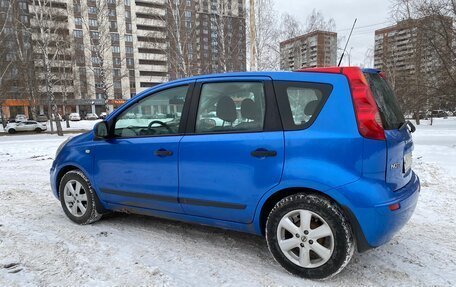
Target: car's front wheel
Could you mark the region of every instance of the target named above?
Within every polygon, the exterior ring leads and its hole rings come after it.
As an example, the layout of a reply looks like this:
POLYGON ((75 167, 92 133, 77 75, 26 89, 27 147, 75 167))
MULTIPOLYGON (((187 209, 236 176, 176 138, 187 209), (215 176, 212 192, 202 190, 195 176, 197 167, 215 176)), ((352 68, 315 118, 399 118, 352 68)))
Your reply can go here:
POLYGON ((9 129, 8 132, 9 134, 13 134, 17 132, 16 131, 15 129, 9 129))
POLYGON ((333 276, 341 271, 351 259, 354 251, 354 243, 351 228, 339 207, 324 197, 313 194, 295 194, 287 197, 278 202, 269 214, 266 225, 266 238, 269 249, 277 262, 290 272, 301 277, 312 279, 323 279, 333 276))
POLYGON ((41 133, 42 131, 42 129, 40 128, 36 128, 35 131, 37 133, 41 133))
POLYGON ((68 172, 63 176, 59 186, 59 195, 61 204, 64 211, 68 218, 69 218, 76 223, 81 224, 89 224, 98 220, 103 216, 97 212, 97 205, 96 195, 87 177, 79 170, 73 170, 68 172))

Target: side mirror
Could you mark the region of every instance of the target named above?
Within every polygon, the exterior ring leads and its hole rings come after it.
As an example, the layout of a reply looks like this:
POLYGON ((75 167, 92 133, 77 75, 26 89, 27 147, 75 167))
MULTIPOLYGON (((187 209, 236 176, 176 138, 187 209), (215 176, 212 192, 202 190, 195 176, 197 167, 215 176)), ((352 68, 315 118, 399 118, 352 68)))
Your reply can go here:
POLYGON ((108 136, 108 129, 107 124, 105 121, 101 121, 96 124, 93 129, 94 133, 96 139, 100 139, 105 138, 108 136))
POLYGON ((412 122, 408 121, 407 120, 407 124, 411 133, 414 133, 416 131, 416 127, 414 126, 412 122))

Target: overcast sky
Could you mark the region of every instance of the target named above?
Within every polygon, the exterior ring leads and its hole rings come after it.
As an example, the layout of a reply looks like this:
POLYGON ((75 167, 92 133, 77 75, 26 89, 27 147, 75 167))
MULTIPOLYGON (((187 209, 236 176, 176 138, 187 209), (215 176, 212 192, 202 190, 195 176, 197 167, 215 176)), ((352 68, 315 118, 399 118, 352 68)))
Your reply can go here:
MULTIPOLYGON (((347 38, 351 27, 355 18, 359 19, 358 20, 347 50, 353 47, 351 51, 351 63, 357 65, 364 62, 366 52, 368 48, 373 48, 374 42, 374 31, 383 27, 390 26, 393 22, 389 14, 390 4, 388 0, 326 0, 275 0, 275 9, 281 13, 286 12, 293 15, 302 22, 305 23, 307 17, 313 9, 320 10, 326 19, 333 18, 336 24, 336 29, 339 39, 344 36, 347 38)), ((344 58, 344 64, 348 64, 348 58, 344 58)), ((346 44, 344 40, 342 47, 346 44)))

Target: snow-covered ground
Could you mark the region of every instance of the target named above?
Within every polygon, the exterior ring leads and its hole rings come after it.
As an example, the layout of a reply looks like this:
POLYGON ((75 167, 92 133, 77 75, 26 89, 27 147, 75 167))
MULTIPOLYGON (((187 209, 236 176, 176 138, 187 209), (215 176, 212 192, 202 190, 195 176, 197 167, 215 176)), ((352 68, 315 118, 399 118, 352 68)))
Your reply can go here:
POLYGON ((398 233, 390 243, 362 254, 357 254, 344 271, 334 278, 323 282, 308 281, 290 275, 275 262, 269 253, 263 239, 255 236, 217 229, 134 215, 114 215, 90 226, 79 226, 72 223, 64 216, 59 203, 51 194, 49 184, 49 169, 57 146, 66 138, 48 135, 20 135, 0 137, 0 286, 116 286, 336 286, 370 285, 389 286, 456 286, 456 118, 437 119, 431 127, 424 121, 415 134, 414 169, 422 179, 422 192, 415 214, 405 228, 398 233))

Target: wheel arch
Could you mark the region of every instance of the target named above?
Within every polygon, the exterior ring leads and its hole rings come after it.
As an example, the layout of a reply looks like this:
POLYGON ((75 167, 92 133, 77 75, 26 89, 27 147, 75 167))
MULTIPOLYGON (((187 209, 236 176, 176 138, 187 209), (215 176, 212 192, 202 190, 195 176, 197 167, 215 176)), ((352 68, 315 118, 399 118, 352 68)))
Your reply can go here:
POLYGON ((267 218, 269 214, 272 209, 279 201, 288 196, 299 193, 313 194, 317 194, 323 196, 329 200, 339 205, 336 200, 329 196, 325 193, 315 189, 306 187, 289 187, 277 191, 270 195, 264 202, 261 207, 261 210, 259 214, 259 220, 258 222, 260 231, 263 236, 265 235, 265 229, 267 218))
POLYGON ((60 190, 59 192, 60 187, 60 183, 64 175, 69 172, 72 171, 76 170, 81 172, 89 181, 90 185, 92 188, 95 196, 96 206, 97 211, 101 214, 105 213, 108 211, 107 210, 102 203, 99 197, 95 188, 94 187, 90 177, 89 177, 87 172, 81 167, 73 164, 69 164, 62 167, 57 174, 56 179, 56 188, 58 198, 60 195, 60 190))
POLYGON ((56 187, 58 197, 60 192, 59 190, 60 184, 60 183, 64 175, 68 172, 74 170, 78 170, 84 173, 85 175, 85 172, 80 168, 74 165, 67 165, 63 167, 59 170, 59 171, 56 178, 56 187))
POLYGON ((266 221, 270 212, 277 202, 286 197, 295 194, 299 193, 314 194, 324 197, 339 206, 342 212, 351 226, 356 246, 359 252, 363 252, 367 250, 372 248, 367 241, 356 217, 349 207, 343 203, 338 201, 334 197, 327 193, 316 189, 305 187, 288 187, 277 191, 271 194, 264 202, 261 207, 257 224, 259 229, 260 234, 264 236, 265 234, 266 221))

